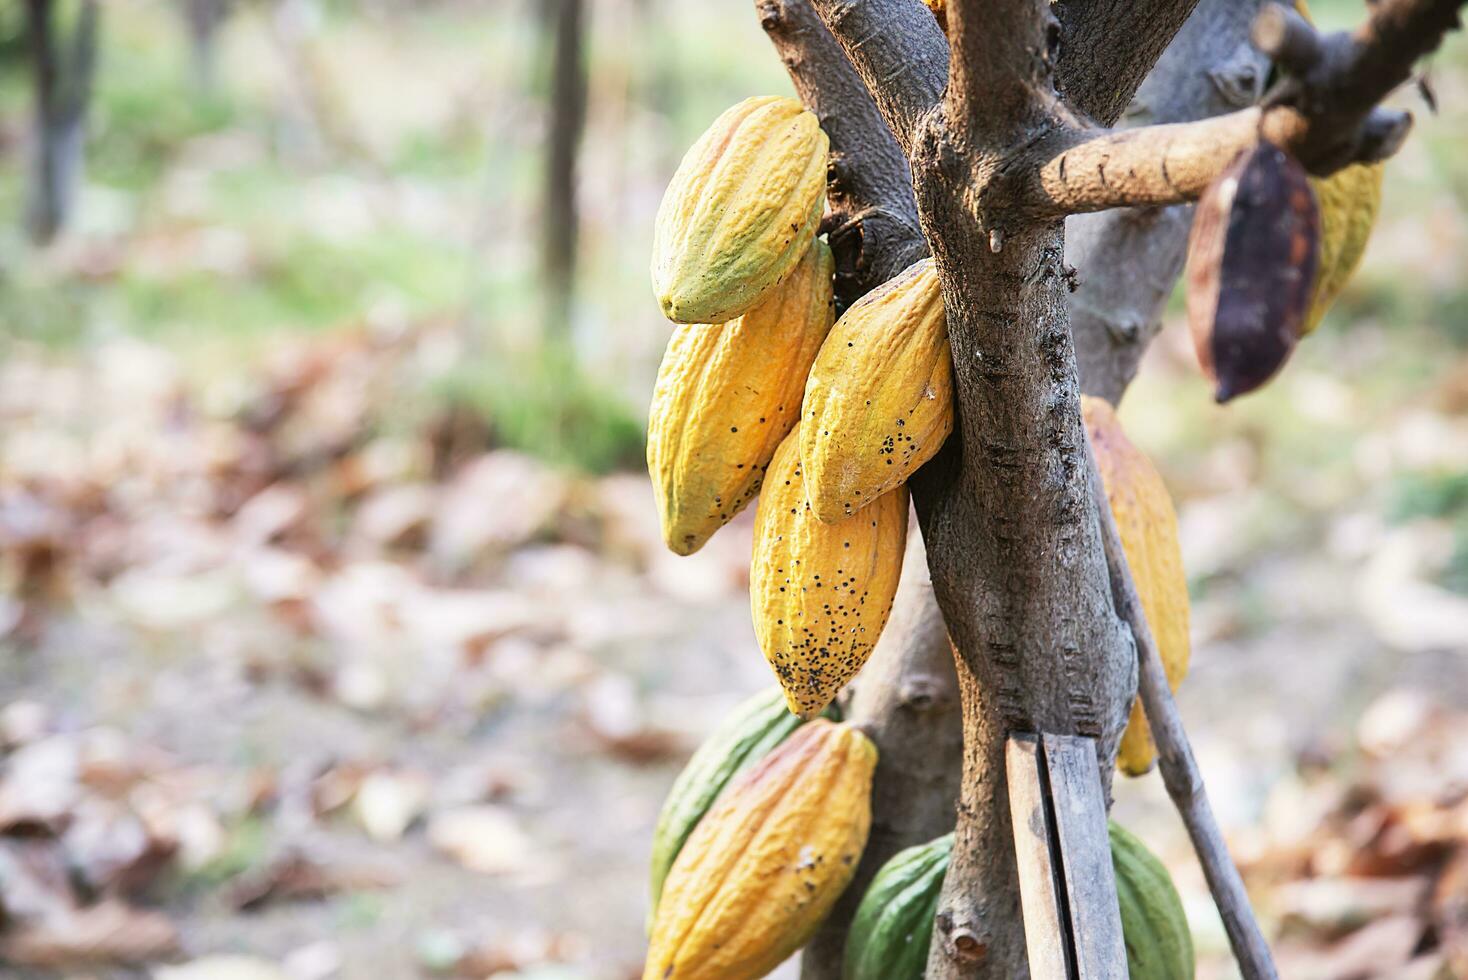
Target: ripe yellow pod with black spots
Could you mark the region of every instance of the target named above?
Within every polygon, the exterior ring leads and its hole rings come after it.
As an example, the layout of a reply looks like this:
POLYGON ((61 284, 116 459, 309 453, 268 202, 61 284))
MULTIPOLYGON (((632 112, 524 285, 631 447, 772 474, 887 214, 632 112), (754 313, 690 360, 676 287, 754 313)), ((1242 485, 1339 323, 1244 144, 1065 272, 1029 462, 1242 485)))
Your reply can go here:
POLYGON ((832 328, 815 361, 806 382, 800 451, 808 497, 818 520, 840 522, 902 484, 940 449, 953 428, 953 385, 951 355, 939 282, 932 260, 925 258, 852 304, 832 328))
POLYGON ((862 732, 847 725, 820 719, 806 725, 725 789, 679 852, 667 876, 654 922, 643 980, 753 980, 766 975, 811 938, 853 876, 867 839, 871 818, 871 784, 877 758, 876 746, 862 732))
POLYGON ((750 578, 751 605, 758 642, 784 691, 791 712, 808 719, 820 714, 867 660, 890 616, 902 565, 908 522, 908 494, 905 486, 895 488, 852 517, 836 523, 819 522, 808 503, 798 447, 802 423, 782 442, 769 466, 757 507, 750 578))

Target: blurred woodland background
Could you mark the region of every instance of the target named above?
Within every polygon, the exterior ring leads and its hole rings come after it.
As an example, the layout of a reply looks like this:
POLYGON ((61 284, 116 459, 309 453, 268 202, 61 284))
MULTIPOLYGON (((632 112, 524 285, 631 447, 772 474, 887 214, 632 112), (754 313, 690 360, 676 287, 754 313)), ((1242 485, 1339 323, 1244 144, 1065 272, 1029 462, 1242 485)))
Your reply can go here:
MULTIPOLYGON (((0 5, 0 976, 237 980, 498 976, 619 980, 640 974, 649 836, 664 792, 691 748, 730 706, 769 683, 746 607, 749 512, 692 559, 665 552, 641 461, 644 412, 666 336, 646 275, 653 210, 682 151, 719 111, 747 95, 791 91, 748 0, 479 0, 12 0, 0 5)), ((1468 977, 1468 40, 1457 34, 1430 63, 1436 116, 1416 90, 1398 93, 1419 124, 1387 171, 1383 217, 1351 288, 1274 384, 1224 409, 1211 404, 1176 304, 1121 412, 1132 438, 1158 461, 1178 502, 1194 612, 1194 663, 1179 696, 1211 793, 1290 978, 1468 977)), ((1224 936, 1156 775, 1118 783, 1117 816, 1169 861, 1193 918, 1205 977, 1232 977, 1224 936)), ((1363 15, 1355 0, 1314 0, 1323 27, 1346 28, 1363 15)))

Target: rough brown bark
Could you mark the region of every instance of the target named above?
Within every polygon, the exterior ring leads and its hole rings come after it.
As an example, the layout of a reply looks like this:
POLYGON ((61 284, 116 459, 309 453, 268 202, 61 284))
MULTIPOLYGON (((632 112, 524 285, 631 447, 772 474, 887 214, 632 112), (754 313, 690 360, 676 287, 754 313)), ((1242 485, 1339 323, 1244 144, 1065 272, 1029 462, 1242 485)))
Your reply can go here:
POLYGON ((1003 770, 1004 737, 1010 730, 1084 734, 1099 739, 1101 772, 1107 780, 1136 680, 1130 644, 1111 608, 1098 536, 1086 505, 1090 495, 1066 307, 1066 290, 1059 227, 1042 227, 1014 236, 996 256, 971 224, 965 232, 941 221, 963 184, 948 184, 918 196, 943 282, 958 399, 960 444, 947 480, 936 473, 915 485, 935 591, 956 650, 964 721, 964 777, 953 860, 940 904, 928 975, 1015 977, 1025 975, 1024 938, 1016 906, 1014 859, 1003 770))
POLYGON ((939 103, 948 79, 948 46, 935 20, 925 12, 917 0, 817 0, 812 4, 853 65, 894 136, 905 151, 910 149, 913 131, 923 116, 939 103))
POLYGON ((1170 41, 1188 20, 1199 0, 1060 0, 1053 6, 1060 25, 1059 50, 1055 72, 1056 88, 1071 106, 1101 125, 1112 125, 1127 107, 1133 93, 1170 45, 1170 41))

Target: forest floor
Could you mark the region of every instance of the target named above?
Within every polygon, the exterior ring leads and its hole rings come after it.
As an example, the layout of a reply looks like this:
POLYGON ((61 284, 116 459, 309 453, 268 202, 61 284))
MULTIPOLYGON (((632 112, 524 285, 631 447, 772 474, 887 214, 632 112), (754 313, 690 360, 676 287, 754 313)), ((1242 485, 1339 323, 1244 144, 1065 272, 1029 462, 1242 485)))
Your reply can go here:
MULTIPOLYGON (((770 682, 747 614, 748 513, 690 559, 663 549, 645 476, 576 477, 493 443, 476 418, 454 411, 404 425, 395 398, 455 350, 453 328, 364 328, 281 346, 243 377, 196 385, 164 348, 122 339, 77 356, 34 349, 1 367, 0 542, 7 597, 0 609, 8 667, 0 681, 0 908, 0 954, 24 977, 218 977, 206 955, 249 954, 263 977, 634 977, 640 969, 648 840, 664 792, 689 750, 735 702, 770 682)), ((1335 484, 1286 492, 1246 477, 1267 455, 1228 438, 1174 477, 1194 594, 1195 661, 1180 698, 1214 800, 1295 978, 1402 977, 1468 952, 1468 597, 1452 590, 1453 533, 1438 511, 1387 517, 1335 484), (1321 510, 1300 503, 1329 489, 1321 510)), ((1468 373, 1460 364, 1411 407, 1369 419, 1348 468, 1391 481, 1397 469, 1468 458, 1468 373)), ((1208 977, 1231 975, 1220 930, 1156 775, 1118 782, 1116 814, 1169 861, 1187 900, 1208 977)), ((1318 389, 1304 371, 1280 381, 1285 398, 1318 389)), ((1457 499, 1463 486, 1432 483, 1416 494, 1457 499)), ((1153 367, 1165 379, 1174 350, 1165 341, 1153 367)))

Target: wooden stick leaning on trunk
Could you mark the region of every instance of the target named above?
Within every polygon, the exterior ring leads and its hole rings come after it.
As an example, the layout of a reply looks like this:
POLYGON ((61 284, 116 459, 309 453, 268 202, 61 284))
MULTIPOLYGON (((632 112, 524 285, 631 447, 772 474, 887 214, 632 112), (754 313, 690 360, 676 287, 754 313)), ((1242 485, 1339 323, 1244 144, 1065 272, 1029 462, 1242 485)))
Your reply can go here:
POLYGON ((1089 439, 1087 453, 1091 471, 1093 495, 1117 615, 1132 629, 1139 666, 1139 696, 1157 748, 1159 768, 1165 787, 1188 831, 1244 980, 1277 980, 1278 975, 1268 947, 1210 805, 1204 782, 1194 757, 1156 645, 1145 618, 1089 439))

